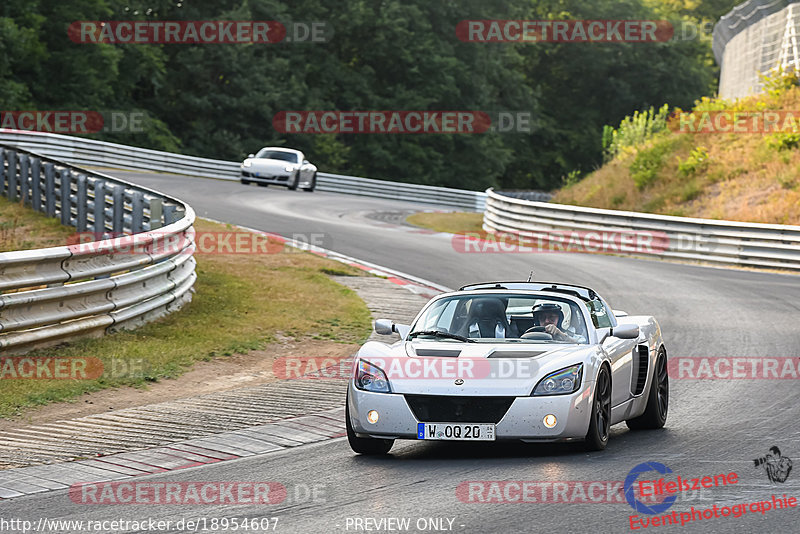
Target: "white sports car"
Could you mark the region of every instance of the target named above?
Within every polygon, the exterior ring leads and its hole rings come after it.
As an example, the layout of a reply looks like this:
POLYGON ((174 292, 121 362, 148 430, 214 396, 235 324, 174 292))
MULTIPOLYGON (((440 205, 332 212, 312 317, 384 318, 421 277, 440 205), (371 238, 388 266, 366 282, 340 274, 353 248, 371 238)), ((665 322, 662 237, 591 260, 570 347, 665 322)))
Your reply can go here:
POLYGON ((610 426, 625 421, 630 429, 654 429, 663 427, 667 417, 669 395, 667 356, 658 322, 651 316, 632 316, 612 310, 594 290, 574 285, 534 282, 495 282, 466 286, 455 292, 437 295, 421 310, 410 327, 387 320, 376 320, 375 331, 380 334, 400 333, 401 340, 391 345, 368 341, 356 355, 346 401, 346 429, 351 449, 360 454, 386 454, 396 439, 491 441, 505 439, 535 442, 583 440, 590 451, 606 448, 610 426))
POLYGON ((241 183, 247 185, 252 181, 264 187, 270 184, 285 185, 290 190, 302 189, 310 192, 314 190, 316 186, 317 167, 309 162, 301 151, 291 149, 275 147, 264 147, 256 155, 251 154, 243 162, 240 167, 241 183))

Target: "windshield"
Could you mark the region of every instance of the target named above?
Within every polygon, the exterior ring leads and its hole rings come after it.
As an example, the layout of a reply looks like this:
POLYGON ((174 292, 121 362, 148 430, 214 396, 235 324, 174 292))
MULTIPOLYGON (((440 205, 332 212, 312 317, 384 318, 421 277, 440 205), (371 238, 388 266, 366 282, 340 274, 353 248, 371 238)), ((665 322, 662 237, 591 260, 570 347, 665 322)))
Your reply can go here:
POLYGON ((292 163, 299 163, 299 158, 297 154, 292 152, 288 152, 270 149, 262 149, 256 154, 256 158, 263 159, 269 159, 280 160, 292 163))
POLYGON ((458 342, 458 337, 477 342, 588 344, 588 336, 583 314, 578 305, 571 301, 557 297, 507 294, 497 295, 455 296, 441 299, 432 304, 415 323, 408 338, 427 341, 458 342), (436 331, 451 335, 436 335, 436 331))

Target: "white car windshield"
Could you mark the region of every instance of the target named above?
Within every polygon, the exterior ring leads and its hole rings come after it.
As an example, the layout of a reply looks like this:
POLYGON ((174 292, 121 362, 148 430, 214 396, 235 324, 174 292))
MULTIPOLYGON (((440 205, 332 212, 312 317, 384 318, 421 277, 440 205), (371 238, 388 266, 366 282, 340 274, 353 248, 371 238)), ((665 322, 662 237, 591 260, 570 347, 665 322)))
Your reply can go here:
POLYGON ((297 154, 292 152, 281 151, 272 149, 262 149, 256 154, 256 158, 261 159, 271 159, 284 161, 292 163, 299 163, 299 158, 297 154))
POLYGON ((518 294, 505 294, 485 295, 461 295, 440 299, 429 307, 414 325, 408 339, 438 340, 442 342, 463 340, 483 342, 588 344, 588 336, 583 314, 579 306, 570 300, 547 296, 518 294))

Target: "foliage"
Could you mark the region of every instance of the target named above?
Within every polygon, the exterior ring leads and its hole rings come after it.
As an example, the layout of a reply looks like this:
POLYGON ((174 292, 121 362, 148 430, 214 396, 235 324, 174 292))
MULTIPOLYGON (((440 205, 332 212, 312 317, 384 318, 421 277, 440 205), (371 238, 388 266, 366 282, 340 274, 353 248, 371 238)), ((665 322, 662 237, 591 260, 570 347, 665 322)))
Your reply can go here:
POLYGON ((653 135, 666 129, 669 106, 665 104, 656 112, 653 107, 643 112, 635 111, 632 116, 626 116, 622 121, 617 129, 605 125, 603 133, 603 148, 606 161, 611 160, 626 148, 635 147, 649 140, 653 135))
POLYGON ((657 176, 658 172, 662 167, 666 160, 667 155, 673 150, 675 143, 673 139, 668 138, 658 142, 647 148, 639 151, 629 167, 632 178, 638 190, 643 189, 654 182, 657 176))
POLYGON ((695 148, 685 160, 679 163, 678 169, 681 174, 685 177, 704 171, 707 167, 709 162, 709 156, 708 151, 704 146, 699 146, 695 148))
POLYGON ((635 110, 665 103, 684 107, 713 90, 716 73, 708 37, 657 43, 557 43, 483 44, 458 41, 454 31, 459 21, 482 19, 657 19, 661 17, 691 17, 695 8, 698 21, 720 10, 719 1, 686 1, 663 5, 651 0, 600 0, 591 3, 575 0, 465 0, 461 2, 432 2, 425 0, 341 0, 221 0, 214 2, 162 0, 4 0, 0 15, 0 110, 143 110, 150 118, 144 133, 96 133, 99 139, 220 159, 237 160, 267 144, 300 148, 324 171, 364 175, 370 177, 481 190, 490 187, 548 189, 559 186, 562 176, 590 171, 602 162, 601 133, 605 124, 616 124, 635 110), (208 20, 278 20, 288 27, 295 21, 323 21, 333 32, 329 42, 228 45, 78 44, 67 39, 68 24, 80 20, 208 20), (272 116, 286 110, 462 110, 530 112, 535 127, 530 132, 447 135, 283 134, 272 128, 272 116))

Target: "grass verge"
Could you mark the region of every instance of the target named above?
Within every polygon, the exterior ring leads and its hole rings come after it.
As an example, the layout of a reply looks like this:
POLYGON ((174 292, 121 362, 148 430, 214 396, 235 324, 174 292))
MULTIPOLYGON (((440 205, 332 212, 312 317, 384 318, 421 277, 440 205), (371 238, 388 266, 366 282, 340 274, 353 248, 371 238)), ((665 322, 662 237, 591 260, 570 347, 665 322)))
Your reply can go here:
POLYGON ((74 228, 62 226, 58 219, 47 217, 26 207, 20 202, 12 202, 0 196, 0 252, 4 252, 58 246, 66 244, 67 238, 76 232, 74 228))
MULTIPOLYGON (((281 253, 252 255, 196 255, 198 277, 192 302, 182 310, 136 330, 122 332, 96 339, 84 339, 63 346, 31 352, 25 357, 58 357, 99 358, 103 363, 105 374, 96 380, 46 380, 0 379, 0 418, 19 415, 28 407, 72 399, 84 393, 117 386, 142 386, 159 379, 176 377, 190 368, 194 362, 260 349, 279 336, 333 340, 344 342, 361 342, 370 332, 370 313, 364 303, 353 291, 332 281, 327 274, 363 275, 361 271, 350 266, 287 247, 281 253), (110 370, 141 369, 130 376, 113 376, 110 370)), ((197 231, 231 231, 231 226, 199 220, 194 224, 197 231)))
POLYGON ((436 231, 456 234, 475 233, 483 233, 482 229, 483 213, 467 212, 422 212, 412 214, 405 219, 407 223, 436 231))

